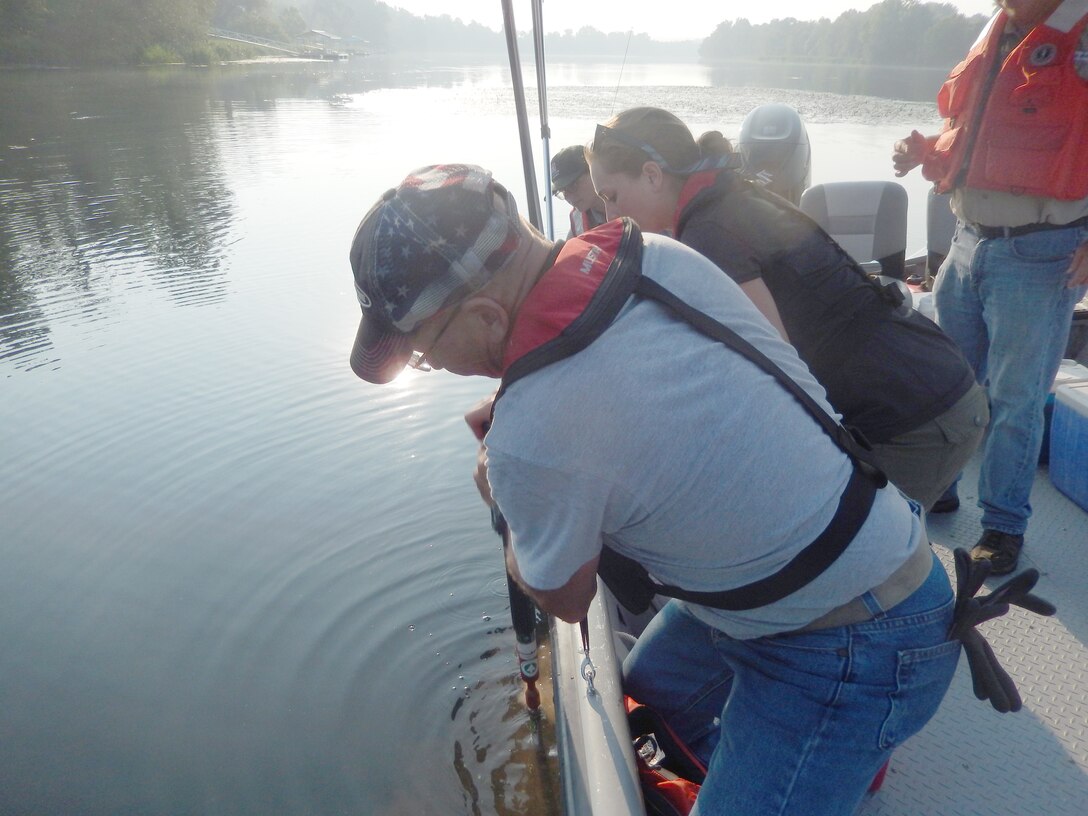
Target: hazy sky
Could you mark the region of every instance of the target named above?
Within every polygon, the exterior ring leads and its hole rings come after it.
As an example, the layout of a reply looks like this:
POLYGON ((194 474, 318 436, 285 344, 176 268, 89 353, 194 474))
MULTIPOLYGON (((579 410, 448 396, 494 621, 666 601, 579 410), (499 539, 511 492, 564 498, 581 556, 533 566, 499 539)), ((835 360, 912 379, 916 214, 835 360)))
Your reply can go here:
MULTIPOLYGON (((850 8, 865 10, 878 0, 764 0, 755 4, 733 0, 628 0, 543 0, 543 17, 546 31, 563 31, 588 25, 605 32, 633 30, 637 33, 648 33, 656 39, 701 39, 709 35, 720 21, 744 17, 755 24, 777 18, 793 17, 800 19, 834 18, 850 8)), ((501 0, 385 0, 389 5, 400 7, 419 15, 448 15, 468 22, 473 21, 502 30, 501 0)), ((945 0, 965 14, 990 14, 995 6, 992 0, 945 0)), ((531 27, 531 7, 528 0, 514 0, 513 7, 515 21, 520 31, 531 27)))

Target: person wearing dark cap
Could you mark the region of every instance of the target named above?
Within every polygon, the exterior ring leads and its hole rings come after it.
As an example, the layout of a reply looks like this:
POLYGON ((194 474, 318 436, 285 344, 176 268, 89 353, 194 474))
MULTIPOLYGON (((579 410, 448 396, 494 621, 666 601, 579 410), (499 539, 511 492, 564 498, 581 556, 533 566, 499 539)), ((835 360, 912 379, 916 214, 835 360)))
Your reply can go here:
POLYGON ((574 237, 605 222, 604 204, 597 194, 589 174, 589 169, 582 146, 574 145, 562 149, 552 158, 550 167, 552 194, 563 200, 571 206, 569 237, 574 237))
POLYGON ((625 690, 656 708, 710 766, 695 809, 702 814, 786 812, 824 816, 853 812, 891 750, 922 728, 936 711, 955 673, 960 644, 947 639, 954 601, 946 573, 927 545, 919 509, 874 470, 841 428, 820 387, 796 354, 730 278, 704 257, 665 236, 640 233, 634 221, 619 218, 566 242, 552 243, 519 216, 511 194, 479 166, 439 165, 418 169, 377 201, 356 230, 349 255, 362 316, 350 361, 355 374, 372 383, 388 383, 408 366, 502 378, 476 479, 483 497, 503 512, 513 536, 506 567, 542 610, 573 623, 583 618, 602 578, 624 589, 605 557, 640 566, 690 600, 670 600, 655 617, 624 664, 625 690), (808 557, 831 543, 831 556, 814 563, 808 557))

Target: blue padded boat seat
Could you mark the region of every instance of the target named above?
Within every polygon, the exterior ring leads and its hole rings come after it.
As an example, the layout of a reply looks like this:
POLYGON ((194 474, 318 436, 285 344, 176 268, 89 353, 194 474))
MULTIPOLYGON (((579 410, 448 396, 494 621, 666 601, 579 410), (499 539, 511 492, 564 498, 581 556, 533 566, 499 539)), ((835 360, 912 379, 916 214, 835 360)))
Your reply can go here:
POLYGON ((879 263, 881 274, 901 280, 905 277, 905 268, 908 196, 904 187, 898 183, 885 181, 850 181, 819 184, 805 190, 800 200, 800 209, 819 224, 844 249, 863 266, 874 261, 879 263))

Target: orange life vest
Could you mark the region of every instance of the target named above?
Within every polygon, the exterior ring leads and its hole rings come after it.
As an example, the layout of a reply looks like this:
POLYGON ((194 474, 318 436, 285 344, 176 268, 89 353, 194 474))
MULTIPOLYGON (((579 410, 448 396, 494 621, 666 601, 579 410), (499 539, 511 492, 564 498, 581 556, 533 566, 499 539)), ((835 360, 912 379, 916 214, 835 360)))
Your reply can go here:
POLYGON ((946 123, 923 164, 922 172, 943 194, 957 185, 1065 200, 1078 200, 1088 195, 1088 81, 1077 75, 1076 62, 1088 59, 1088 54, 1079 51, 1081 36, 1088 24, 1088 1, 1066 0, 1044 22, 1034 27, 1002 61, 999 50, 1008 19, 1004 11, 996 14, 966 57, 949 75, 938 95, 938 108, 946 123))

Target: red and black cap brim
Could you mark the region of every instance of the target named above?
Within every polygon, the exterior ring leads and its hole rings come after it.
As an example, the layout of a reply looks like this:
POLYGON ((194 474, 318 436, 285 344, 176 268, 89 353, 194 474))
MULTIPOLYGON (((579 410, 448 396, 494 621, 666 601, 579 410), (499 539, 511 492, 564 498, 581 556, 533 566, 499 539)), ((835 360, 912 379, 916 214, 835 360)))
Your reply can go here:
POLYGON ((365 315, 361 320, 350 358, 350 365, 355 374, 364 380, 376 384, 388 383, 401 373, 411 358, 412 350, 409 336, 393 330, 377 321, 369 319, 365 315))

